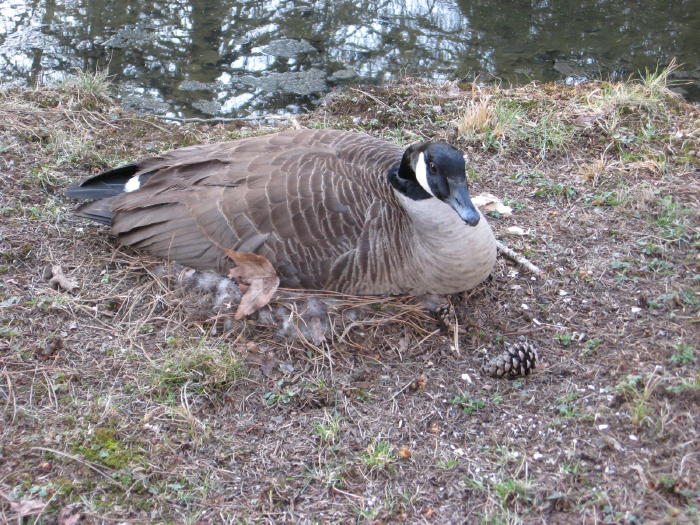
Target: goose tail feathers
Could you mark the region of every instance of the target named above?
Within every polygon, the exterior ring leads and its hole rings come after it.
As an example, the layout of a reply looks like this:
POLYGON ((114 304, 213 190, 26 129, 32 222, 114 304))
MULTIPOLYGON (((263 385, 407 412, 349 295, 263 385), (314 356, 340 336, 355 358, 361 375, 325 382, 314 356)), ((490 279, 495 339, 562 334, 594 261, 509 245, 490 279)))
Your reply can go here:
POLYGON ((113 197, 103 199, 87 203, 81 206, 75 211, 75 215, 106 225, 111 226, 113 217, 112 206, 113 197))
POLYGON ((82 205, 76 210, 75 215, 107 225, 112 225, 112 205, 115 197, 128 190, 127 184, 138 170, 136 164, 130 164, 107 171, 73 184, 65 190, 65 195, 72 198, 81 199, 93 199, 93 201, 82 205))
POLYGON ((126 191, 126 184, 134 175, 139 170, 135 164, 131 164, 110 170, 88 178, 84 180, 71 185, 65 191, 66 196, 78 199, 103 199, 113 197, 126 191))

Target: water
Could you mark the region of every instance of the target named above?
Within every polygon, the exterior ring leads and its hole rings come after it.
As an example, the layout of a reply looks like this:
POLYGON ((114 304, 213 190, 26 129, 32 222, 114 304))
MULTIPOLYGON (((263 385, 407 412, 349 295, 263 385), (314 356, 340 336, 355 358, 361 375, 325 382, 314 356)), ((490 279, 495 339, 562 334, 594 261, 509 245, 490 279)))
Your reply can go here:
POLYGON ((406 74, 428 80, 474 79, 522 83, 534 80, 580 81, 589 78, 620 78, 665 64, 675 56, 683 65, 677 77, 688 82, 678 88, 690 100, 700 100, 700 0, 513 0, 507 3, 500 0, 315 0, 192 0, 143 2, 139 0, 0 0, 0 77, 3 82, 37 83, 58 80, 76 70, 108 69, 126 105, 142 111, 183 116, 240 116, 270 112, 299 111, 313 106, 329 89, 363 83, 381 83, 406 74))

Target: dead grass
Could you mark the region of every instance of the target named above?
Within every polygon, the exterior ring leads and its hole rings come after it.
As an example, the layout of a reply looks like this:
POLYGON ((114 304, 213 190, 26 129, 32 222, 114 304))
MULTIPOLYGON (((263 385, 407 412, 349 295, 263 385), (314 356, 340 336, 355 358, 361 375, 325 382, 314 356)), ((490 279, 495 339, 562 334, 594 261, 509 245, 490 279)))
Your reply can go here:
POLYGON ((0 384, 0 521, 64 522, 83 514, 89 523, 389 522, 430 523, 696 523, 700 516, 698 325, 699 299, 698 164, 700 113, 669 93, 659 74, 630 85, 598 82, 577 86, 532 85, 519 88, 409 82, 334 94, 319 111, 299 119, 304 126, 361 129, 401 144, 429 138, 450 141, 468 153, 475 194, 485 190, 505 198, 514 216, 490 218, 496 234, 547 272, 540 281, 501 260, 490 282, 452 299, 461 329, 456 338, 407 298, 336 298, 338 310, 365 311, 365 317, 339 317, 333 340, 315 342, 304 329, 301 312, 289 310, 291 339, 263 326, 214 320, 206 298, 185 294, 154 272, 154 261, 116 248, 101 228, 73 218, 60 190, 70 181, 124 160, 182 145, 268 132, 270 128, 193 124, 177 126, 125 113, 103 98, 93 106, 89 88, 0 91, 0 384), (496 381, 478 372, 487 356, 523 336, 538 347, 543 364, 524 380, 496 381), (55 264, 81 286, 74 294, 53 290, 43 278, 45 266, 55 264), (506 233, 515 224, 527 233, 521 237, 506 233))

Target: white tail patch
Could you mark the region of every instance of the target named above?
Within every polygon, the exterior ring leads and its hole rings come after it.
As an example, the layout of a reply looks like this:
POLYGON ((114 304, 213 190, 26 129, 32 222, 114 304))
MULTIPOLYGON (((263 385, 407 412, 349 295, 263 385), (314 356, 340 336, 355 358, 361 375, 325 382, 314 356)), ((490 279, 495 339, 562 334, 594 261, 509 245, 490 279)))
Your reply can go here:
POLYGON ((129 179, 126 183, 124 187, 124 191, 127 192, 132 192, 137 190, 140 188, 140 184, 139 175, 138 175, 129 179))
POLYGON ((431 195, 434 196, 433 192, 431 190, 427 180, 427 166, 425 160, 424 153, 420 152, 415 169, 416 178, 421 187, 431 195))

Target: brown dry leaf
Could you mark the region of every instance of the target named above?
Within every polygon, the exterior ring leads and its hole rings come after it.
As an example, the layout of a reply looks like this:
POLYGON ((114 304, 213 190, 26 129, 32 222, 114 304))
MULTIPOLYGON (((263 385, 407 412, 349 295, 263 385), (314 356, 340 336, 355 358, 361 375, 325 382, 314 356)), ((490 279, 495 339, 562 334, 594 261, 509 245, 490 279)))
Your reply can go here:
POLYGON ((605 116, 605 113, 595 113, 591 114, 583 114, 578 116, 573 122, 576 126, 583 128, 592 128, 599 120, 605 116))
POLYGON ((235 319, 240 320, 263 307, 269 303, 278 287, 280 281, 271 263, 263 256, 255 254, 229 250, 225 250, 226 255, 233 260, 236 266, 230 270, 228 277, 237 281, 244 294, 235 314, 235 319), (246 285, 245 289, 240 285, 246 285))
POLYGON ((248 366, 252 365, 259 366, 263 374, 268 377, 272 377, 273 373, 279 362, 270 350, 262 349, 254 343, 250 342, 246 344, 246 356, 245 361, 248 366))
POLYGON ((12 511, 17 513, 18 517, 22 517, 27 516, 41 512, 45 508, 45 503, 40 500, 33 499, 29 500, 10 501, 10 504, 12 511))
POLYGON ((412 456, 411 450, 407 447, 405 446, 401 446, 398 451, 398 454, 399 458, 404 459, 410 459, 412 456))
POLYGON ((82 509, 83 505, 80 503, 72 503, 62 508, 58 516, 58 525, 75 525, 81 521, 83 517, 82 509))
POLYGON ((527 232, 522 228, 518 226, 511 226, 506 229, 507 233, 508 233, 512 235, 517 235, 521 236, 526 235, 527 232))
POLYGON ((62 289, 70 293, 74 291, 79 288, 79 285, 73 280, 66 277, 60 265, 53 265, 51 268, 52 277, 49 280, 49 285, 54 289, 62 289))
POLYGON ((494 211, 504 216, 508 216, 512 215, 512 208, 503 204, 503 202, 497 197, 488 193, 484 193, 471 198, 472 202, 484 214, 494 211))
POLYGON ((57 335, 52 335, 54 336, 50 336, 45 344, 37 348, 36 352, 36 356, 40 359, 45 360, 53 358, 63 347, 63 338, 57 335))

